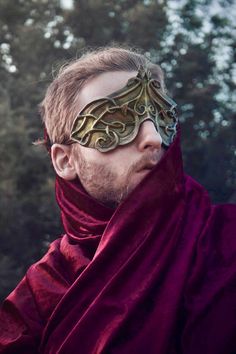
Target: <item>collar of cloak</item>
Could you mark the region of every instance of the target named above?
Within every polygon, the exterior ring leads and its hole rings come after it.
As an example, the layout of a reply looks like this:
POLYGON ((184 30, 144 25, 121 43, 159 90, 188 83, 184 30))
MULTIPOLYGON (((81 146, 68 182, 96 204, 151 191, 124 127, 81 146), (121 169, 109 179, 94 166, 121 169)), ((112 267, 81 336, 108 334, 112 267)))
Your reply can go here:
POLYGON ((157 165, 119 206, 115 211, 102 205, 88 195, 78 180, 69 182, 56 177, 56 197, 61 210, 62 220, 66 233, 64 245, 64 254, 71 246, 79 248, 87 256, 88 261, 82 272, 78 276, 59 302, 46 326, 41 347, 47 353, 55 352, 66 353, 73 352, 74 348, 80 348, 81 353, 169 353, 169 348, 175 345, 174 340, 181 299, 185 283, 194 255, 196 241, 206 226, 211 211, 209 198, 200 186, 190 178, 184 177, 180 145, 180 133, 157 165))
POLYGON ((1 318, 0 343, 8 352, 61 353, 125 354, 129 353, 142 354, 205 353, 209 354, 236 353, 235 334, 235 298, 236 260, 235 253, 236 205, 212 206, 205 190, 191 178, 183 175, 179 135, 154 170, 147 176, 118 208, 114 211, 99 204, 86 193, 78 181, 66 182, 57 177, 56 186, 57 199, 62 211, 62 219, 66 234, 52 243, 47 254, 27 271, 26 276, 5 301, 1 318), (37 346, 41 340, 41 349, 37 346))
POLYGON ((157 210, 164 212, 165 208, 169 208, 178 198, 183 192, 184 184, 184 180, 182 158, 180 146, 180 132, 178 132, 178 136, 157 165, 119 206, 116 210, 110 208, 105 206, 92 197, 87 193, 78 179, 71 181, 66 181, 58 176, 56 179, 56 198, 61 211, 61 216, 64 229, 70 240, 82 244, 90 246, 95 250, 100 242, 105 230, 115 224, 118 228, 118 219, 121 227, 133 218, 138 219, 142 214, 141 223, 145 221, 149 222, 151 213, 155 214, 157 210))

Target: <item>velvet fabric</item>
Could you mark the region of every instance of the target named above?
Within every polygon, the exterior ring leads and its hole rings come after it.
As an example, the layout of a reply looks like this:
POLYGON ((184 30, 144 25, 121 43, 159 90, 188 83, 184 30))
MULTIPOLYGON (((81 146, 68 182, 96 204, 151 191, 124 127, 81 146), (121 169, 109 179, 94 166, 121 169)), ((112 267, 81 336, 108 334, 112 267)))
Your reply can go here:
POLYGON ((29 269, 25 277, 4 302, 0 317, 0 353, 34 353, 129 354, 231 354, 236 353, 236 217, 236 205, 212 205, 207 193, 198 183, 183 173, 179 135, 159 163, 145 178, 117 209, 113 210, 100 204, 86 193, 78 180, 67 182, 57 177, 56 184, 56 196, 61 209, 65 235, 53 242, 47 254, 29 269))

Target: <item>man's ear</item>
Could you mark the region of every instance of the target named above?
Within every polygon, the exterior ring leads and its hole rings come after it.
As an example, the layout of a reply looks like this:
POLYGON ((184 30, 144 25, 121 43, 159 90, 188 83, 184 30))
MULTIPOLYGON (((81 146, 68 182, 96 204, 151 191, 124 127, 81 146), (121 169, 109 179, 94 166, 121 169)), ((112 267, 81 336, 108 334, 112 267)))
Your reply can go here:
POLYGON ((56 143, 52 145, 51 150, 51 159, 55 170, 58 175, 62 178, 66 180, 71 180, 75 179, 77 175, 75 167, 73 162, 71 145, 67 145, 59 144, 56 143))

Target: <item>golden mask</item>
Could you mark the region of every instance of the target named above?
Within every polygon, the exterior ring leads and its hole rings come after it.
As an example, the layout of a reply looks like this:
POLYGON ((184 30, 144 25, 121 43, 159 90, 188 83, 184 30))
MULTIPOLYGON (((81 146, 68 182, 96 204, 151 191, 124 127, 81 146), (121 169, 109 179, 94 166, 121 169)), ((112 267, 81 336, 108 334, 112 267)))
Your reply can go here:
POLYGON ((125 87, 113 93, 107 97, 98 99, 91 102, 85 106, 76 118, 73 124, 71 136, 72 140, 86 147, 94 148, 102 152, 106 152, 114 149, 118 146, 127 144, 133 141, 137 135, 140 127, 143 122, 150 119, 154 124, 156 129, 162 137, 162 143, 164 147, 168 147, 172 142, 176 134, 177 118, 176 107, 176 103, 162 91, 160 82, 152 78, 151 71, 141 67, 138 72, 137 76, 129 79, 125 87))

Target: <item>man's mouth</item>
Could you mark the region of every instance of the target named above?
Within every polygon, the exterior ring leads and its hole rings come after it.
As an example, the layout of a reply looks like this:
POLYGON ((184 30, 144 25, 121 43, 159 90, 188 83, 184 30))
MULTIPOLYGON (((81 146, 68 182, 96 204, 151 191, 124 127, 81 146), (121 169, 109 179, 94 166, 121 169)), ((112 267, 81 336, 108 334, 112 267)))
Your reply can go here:
POLYGON ((138 170, 139 172, 145 170, 149 170, 149 171, 153 169, 156 165, 158 163, 152 164, 154 163, 148 163, 144 165, 138 170))
POLYGON ((136 172, 140 172, 149 171, 149 172, 154 169, 161 159, 163 155, 162 151, 160 150, 158 153, 154 154, 150 154, 146 156, 137 163, 135 167, 136 172))

